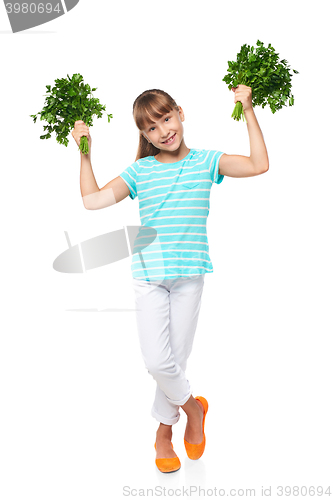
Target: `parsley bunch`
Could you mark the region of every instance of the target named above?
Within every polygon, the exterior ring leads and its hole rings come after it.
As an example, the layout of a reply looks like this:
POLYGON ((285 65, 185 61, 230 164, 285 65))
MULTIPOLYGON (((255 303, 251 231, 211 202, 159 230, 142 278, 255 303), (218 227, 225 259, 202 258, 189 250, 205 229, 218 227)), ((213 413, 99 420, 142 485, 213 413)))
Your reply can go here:
MULTIPOLYGON (((47 133, 39 137, 42 139, 49 139, 53 130, 56 134, 56 141, 67 146, 69 141, 67 137, 74 127, 75 121, 81 120, 88 126, 92 126, 92 118, 95 114, 100 119, 106 107, 101 105, 98 98, 92 97, 92 92, 96 91, 97 89, 84 84, 82 75, 75 73, 71 79, 67 73, 68 79, 64 78, 55 80, 55 86, 51 89, 51 85, 46 85, 47 90, 47 94, 43 109, 35 115, 28 115, 36 122, 38 113, 40 116, 40 120, 44 120, 49 124, 42 127, 47 133)), ((79 150, 86 155, 89 151, 88 141, 86 136, 81 136, 79 150)), ((107 114, 109 123, 113 114, 107 114)))
MULTIPOLYGON (((252 106, 262 105, 263 109, 268 103, 273 114, 284 105, 289 97, 289 106, 294 105, 294 96, 290 93, 291 89, 291 79, 292 75, 285 59, 279 61, 279 55, 270 43, 266 49, 263 43, 258 40, 256 49, 255 47, 244 44, 237 56, 237 61, 228 61, 228 72, 221 81, 227 82, 229 90, 240 84, 251 87, 252 91, 252 106)), ((237 101, 231 117, 238 121, 242 118, 246 121, 241 101, 237 101)), ((293 73, 300 73, 293 69, 293 73)))

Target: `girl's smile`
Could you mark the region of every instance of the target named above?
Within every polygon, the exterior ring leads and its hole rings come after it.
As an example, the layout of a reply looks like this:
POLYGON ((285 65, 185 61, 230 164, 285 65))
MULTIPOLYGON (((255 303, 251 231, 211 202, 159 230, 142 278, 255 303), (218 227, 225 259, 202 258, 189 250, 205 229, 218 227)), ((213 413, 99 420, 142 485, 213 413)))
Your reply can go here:
POLYGON ((168 145, 173 143, 176 137, 176 133, 174 133, 169 139, 163 142, 164 144, 168 145))

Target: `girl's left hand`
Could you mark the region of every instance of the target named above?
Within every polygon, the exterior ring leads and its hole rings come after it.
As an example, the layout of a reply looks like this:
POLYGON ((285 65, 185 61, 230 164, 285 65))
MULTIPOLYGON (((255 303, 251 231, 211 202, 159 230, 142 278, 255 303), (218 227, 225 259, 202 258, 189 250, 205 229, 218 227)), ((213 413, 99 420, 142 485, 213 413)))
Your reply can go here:
POLYGON ((234 100, 235 104, 238 100, 242 103, 244 112, 253 108, 252 103, 252 91, 251 87, 243 85, 238 85, 236 88, 232 87, 232 89, 235 93, 234 100))

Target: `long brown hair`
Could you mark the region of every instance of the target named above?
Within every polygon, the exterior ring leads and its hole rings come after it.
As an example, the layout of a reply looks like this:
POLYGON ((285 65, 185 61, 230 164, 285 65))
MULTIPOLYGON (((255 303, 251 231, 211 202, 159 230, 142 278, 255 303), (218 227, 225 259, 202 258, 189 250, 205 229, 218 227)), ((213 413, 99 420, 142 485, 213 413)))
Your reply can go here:
POLYGON ((133 106, 133 114, 136 125, 140 131, 139 144, 137 152, 136 160, 149 156, 154 156, 159 153, 160 150, 150 143, 146 139, 141 132, 143 130, 155 121, 159 119, 164 115, 174 109, 179 111, 179 107, 169 94, 159 89, 146 90, 135 99, 133 106))

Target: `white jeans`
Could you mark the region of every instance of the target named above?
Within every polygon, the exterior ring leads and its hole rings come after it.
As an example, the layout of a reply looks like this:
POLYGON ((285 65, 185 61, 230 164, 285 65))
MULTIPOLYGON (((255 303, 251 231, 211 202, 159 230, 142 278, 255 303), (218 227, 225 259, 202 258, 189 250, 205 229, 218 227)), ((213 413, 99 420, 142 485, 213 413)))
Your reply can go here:
POLYGON ((174 425, 180 419, 179 406, 185 404, 191 395, 192 391, 185 374, 187 360, 191 352, 200 309, 205 274, 199 275, 182 277, 155 282, 132 278, 135 296, 137 325, 141 350, 146 367, 157 383, 155 398, 151 413, 158 421, 168 425, 174 425))

